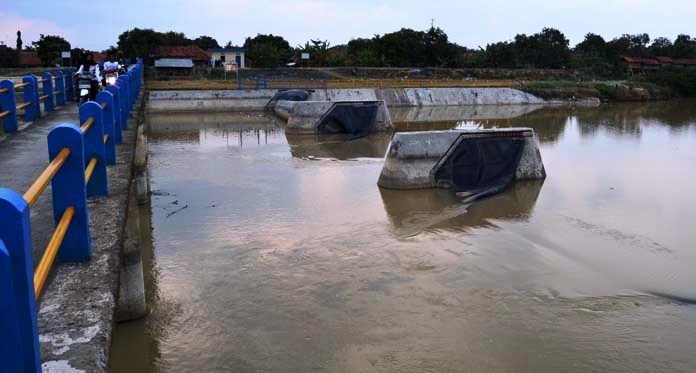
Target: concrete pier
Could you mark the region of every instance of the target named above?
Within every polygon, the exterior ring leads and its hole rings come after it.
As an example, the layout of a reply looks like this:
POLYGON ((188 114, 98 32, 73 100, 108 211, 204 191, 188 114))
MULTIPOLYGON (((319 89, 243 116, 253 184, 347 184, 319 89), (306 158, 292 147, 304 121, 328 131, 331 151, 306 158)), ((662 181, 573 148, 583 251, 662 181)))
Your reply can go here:
POLYGON ((516 180, 544 179, 546 175, 536 139, 532 128, 504 128, 506 129, 405 132, 395 134, 389 146, 383 168, 378 181, 380 187, 395 189, 418 189, 438 187, 434 176, 439 166, 452 150, 456 148, 457 142, 467 137, 493 137, 508 134, 522 134, 525 142, 522 155, 516 173, 516 180))

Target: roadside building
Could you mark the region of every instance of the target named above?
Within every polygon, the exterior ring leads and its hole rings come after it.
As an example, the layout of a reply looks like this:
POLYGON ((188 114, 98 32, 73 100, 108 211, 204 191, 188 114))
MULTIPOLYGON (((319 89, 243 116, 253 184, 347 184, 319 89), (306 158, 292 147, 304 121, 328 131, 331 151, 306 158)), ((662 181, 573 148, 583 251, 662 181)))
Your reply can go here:
POLYGON ((41 60, 38 56, 36 52, 20 51, 19 67, 40 67, 44 65, 41 60))
POLYGON ((632 75, 637 75, 644 74, 667 68, 688 69, 696 69, 696 59, 673 59, 669 57, 660 56, 653 58, 645 58, 624 56, 620 58, 627 71, 632 75))
POLYGON ((245 55, 248 51, 248 48, 236 47, 232 47, 228 48, 215 48, 207 49, 211 60, 215 66, 221 66, 225 64, 229 64, 233 63, 237 65, 238 68, 246 68, 245 55))
POLYGON ((206 66, 209 62, 209 57, 207 53, 200 48, 194 45, 188 46, 162 46, 158 47, 152 56, 155 60, 155 69, 158 74, 173 75, 187 75, 192 73, 194 66, 206 66))

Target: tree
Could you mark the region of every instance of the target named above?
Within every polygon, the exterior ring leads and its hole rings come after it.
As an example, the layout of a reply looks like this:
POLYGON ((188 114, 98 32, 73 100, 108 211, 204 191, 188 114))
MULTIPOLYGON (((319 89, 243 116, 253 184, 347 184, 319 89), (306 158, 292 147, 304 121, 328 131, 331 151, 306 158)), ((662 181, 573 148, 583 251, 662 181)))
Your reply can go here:
POLYGON ((21 31, 19 30, 17 31, 16 50, 16 58, 15 65, 19 66, 20 61, 22 48, 23 46, 23 42, 21 38, 21 31))
POLYGON ((671 56, 672 54, 673 45, 671 41, 664 37, 655 38, 649 48, 649 54, 655 57, 664 56, 671 56))
POLYGON ((56 61, 60 56, 61 51, 67 51, 71 49, 70 43, 60 36, 40 34, 39 40, 33 43, 38 56, 45 65, 50 65, 56 62, 56 61))
POLYGON ((607 44, 605 40, 602 36, 593 33, 589 33, 585 35, 584 40, 575 47, 575 51, 585 56, 602 57, 606 56, 606 50, 607 44))
POLYGON ((305 52, 310 53, 311 65, 316 66, 328 66, 331 64, 329 60, 330 54, 330 44, 328 41, 310 39, 310 41, 306 42, 304 46, 299 45, 296 49, 300 52, 305 52))
POLYGON ((517 49, 514 43, 506 42, 498 42, 486 45, 485 54, 485 65, 489 67, 500 68, 514 68, 518 67, 518 62, 517 49))
POLYGON ((696 39, 684 34, 680 34, 675 40, 673 47, 673 55, 670 57, 677 58, 696 58, 696 39))
POLYGON ((262 34, 258 34, 253 38, 249 37, 245 40, 244 47, 249 49, 247 56, 255 67, 261 67, 265 68, 283 66, 289 61, 293 54, 293 50, 288 42, 283 37, 270 34, 266 35, 262 34))
POLYGON ((203 50, 206 50, 214 48, 220 48, 220 46, 218 42, 213 38, 212 37, 203 35, 193 40, 193 44, 197 46, 203 50))
POLYGON ((448 36, 442 29, 431 27, 423 36, 422 48, 424 53, 424 65, 434 67, 451 67, 456 61, 458 45, 448 42, 448 36))
POLYGON ((570 57, 569 42, 563 33, 556 29, 552 28, 543 28, 541 32, 528 37, 524 34, 516 36, 515 43, 520 58, 526 65, 539 68, 561 68, 568 64, 570 57))
POLYGON ((151 29, 145 29, 134 28, 134 29, 125 31, 119 35, 117 46, 123 52, 126 57, 138 57, 149 58, 149 55, 153 52, 155 47, 160 44, 160 38, 157 32, 151 29))
POLYGON ((380 66, 380 62, 378 56, 374 39, 359 38, 350 40, 347 45, 346 53, 349 64, 355 66, 374 66, 372 67, 380 66))
POLYGON ((0 44, 0 67, 13 67, 17 66, 17 51, 5 45, 0 44))

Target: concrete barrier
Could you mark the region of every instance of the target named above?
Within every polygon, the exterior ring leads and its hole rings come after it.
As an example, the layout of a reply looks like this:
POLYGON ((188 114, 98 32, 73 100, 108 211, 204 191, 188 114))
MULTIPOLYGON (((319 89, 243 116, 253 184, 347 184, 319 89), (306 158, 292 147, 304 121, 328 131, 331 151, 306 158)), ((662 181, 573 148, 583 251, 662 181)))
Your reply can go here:
POLYGON ((380 187, 395 189, 417 189, 438 187, 434 176, 439 167, 462 139, 473 136, 478 137, 493 137, 509 135, 523 136, 525 140, 522 156, 516 172, 516 180, 544 179, 546 175, 542 160, 532 128, 506 128, 504 129, 477 130, 431 131, 408 132, 396 133, 389 146, 383 168, 378 181, 380 187))
POLYGON ((151 91, 149 97, 148 109, 149 113, 170 112, 203 111, 262 111, 271 98, 276 94, 277 90, 233 90, 178 91, 151 91))
POLYGON ((393 129, 391 117, 384 102, 380 101, 339 101, 335 102, 327 101, 286 101, 282 100, 277 102, 274 111, 280 117, 287 119, 287 123, 285 131, 290 134, 316 134, 317 128, 323 117, 332 111, 336 105, 342 104, 361 103, 377 103, 380 105, 372 132, 389 131, 393 129))

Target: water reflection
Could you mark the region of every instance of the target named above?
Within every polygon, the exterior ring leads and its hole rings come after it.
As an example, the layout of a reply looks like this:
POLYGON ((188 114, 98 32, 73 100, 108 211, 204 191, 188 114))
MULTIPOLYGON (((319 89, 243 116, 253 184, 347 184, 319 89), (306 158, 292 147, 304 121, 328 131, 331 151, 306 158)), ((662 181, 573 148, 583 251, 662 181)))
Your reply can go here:
POLYGON ((383 204, 395 235, 403 237, 417 234, 425 230, 466 230, 478 227, 490 227, 495 225, 494 220, 526 221, 531 215, 543 184, 543 179, 532 181, 518 181, 502 192, 490 197, 479 200, 472 204, 462 204, 461 200, 448 191, 440 189, 416 190, 394 190, 383 188, 379 189, 383 204))
POLYGON ((367 136, 351 140, 347 140, 347 136, 343 135, 320 135, 314 136, 285 134, 292 156, 296 158, 326 158, 342 160, 361 158, 382 158, 384 157, 392 137, 392 133, 373 133, 367 136))

